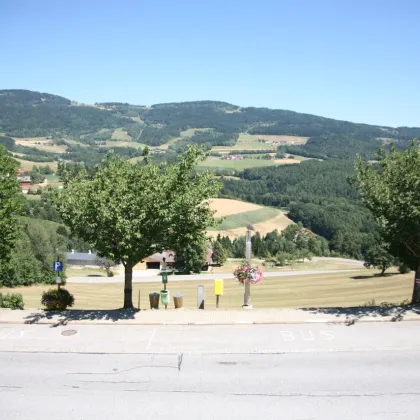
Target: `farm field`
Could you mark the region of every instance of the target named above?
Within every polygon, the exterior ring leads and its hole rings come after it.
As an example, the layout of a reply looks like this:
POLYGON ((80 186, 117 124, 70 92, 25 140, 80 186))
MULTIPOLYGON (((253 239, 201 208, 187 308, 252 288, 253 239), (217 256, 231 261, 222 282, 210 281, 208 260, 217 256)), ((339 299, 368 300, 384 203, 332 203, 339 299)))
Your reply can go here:
POLYGON ((88 144, 82 143, 72 139, 66 139, 66 141, 68 144, 82 147, 91 147, 88 144))
POLYGON ((252 226, 254 231, 264 235, 276 229, 280 232, 293 222, 279 209, 261 206, 250 203, 246 203, 238 200, 222 199, 212 199, 210 202, 210 207, 216 211, 215 217, 226 217, 217 228, 209 228, 208 233, 215 238, 219 234, 223 236, 228 236, 233 238, 244 235, 248 226, 252 226))
POLYGON ((37 162, 29 161, 14 157, 15 161, 16 160, 20 163, 20 167, 23 169, 28 170, 32 170, 32 169, 34 165, 39 166, 45 166, 47 165, 51 167, 51 168, 54 172, 57 170, 58 164, 56 161, 52 162, 37 162))
POLYGON ((227 199, 219 198, 215 198, 210 200, 209 199, 210 207, 216 211, 215 216, 218 217, 222 217, 230 215, 239 213, 246 212, 263 208, 263 206, 256 204, 245 202, 238 200, 227 199))
MULTIPOLYGON (((413 275, 409 274, 402 275, 394 273, 386 277, 375 277, 374 273, 365 269, 360 270, 338 273, 275 277, 267 277, 259 286, 252 286, 252 303, 255 308, 286 308, 350 306, 363 305, 374 299, 377 304, 383 302, 400 303, 411 296, 412 289, 413 275)), ((113 309, 122 307, 123 297, 123 283, 79 284, 69 283, 66 287, 75 297, 75 304, 74 309, 113 309)), ((196 301, 197 285, 203 284, 205 288, 206 304, 206 309, 215 309, 215 300, 213 289, 213 281, 176 281, 176 276, 169 276, 168 289, 172 296, 178 292, 184 294, 184 308, 189 309, 196 309, 196 301)), ((220 299, 220 309, 240 308, 243 302, 244 289, 233 279, 225 279, 224 294, 220 299)), ((2 292, 22 293, 26 308, 40 308, 41 292, 55 286, 47 285, 37 285, 35 286, 9 289, 3 288, 2 292)), ((149 309, 148 294, 154 292, 160 292, 161 286, 158 276, 155 282, 145 283, 133 283, 133 301, 137 307, 139 290, 140 292, 140 309, 149 309)), ((173 308, 172 297, 169 308, 173 308)))
MULTIPOLYGON (((264 139, 264 140, 273 142, 278 143, 287 142, 291 144, 300 145, 302 145, 306 143, 308 139, 308 137, 297 136, 279 135, 262 135, 245 134, 244 133, 243 138, 249 139, 249 141, 258 141, 258 139, 264 139)), ((261 143, 259 144, 263 144, 265 143, 261 143)))
POLYGON ((130 135, 128 135, 127 131, 126 131, 121 128, 117 128, 119 129, 115 129, 112 134, 112 139, 116 141, 125 141, 129 142, 133 140, 132 139, 130 135))
POLYGON ((67 145, 52 145, 52 140, 47 139, 44 137, 33 137, 31 138, 14 138, 16 144, 19 145, 35 148, 39 150, 55 153, 61 154, 67 151, 67 145))
POLYGON ((224 160, 214 157, 209 157, 204 161, 199 163, 198 166, 209 170, 222 169, 231 169, 241 171, 245 169, 250 168, 270 166, 274 166, 277 164, 272 160, 256 159, 234 160, 224 160))

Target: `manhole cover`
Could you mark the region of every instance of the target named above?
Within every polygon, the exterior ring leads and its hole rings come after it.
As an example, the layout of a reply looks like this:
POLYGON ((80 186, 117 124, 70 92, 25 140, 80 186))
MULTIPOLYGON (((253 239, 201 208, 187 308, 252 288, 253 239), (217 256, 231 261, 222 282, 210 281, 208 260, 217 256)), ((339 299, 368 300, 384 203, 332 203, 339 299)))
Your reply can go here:
POLYGON ((77 330, 69 329, 71 330, 66 330, 60 333, 64 336, 69 336, 77 334, 77 330))

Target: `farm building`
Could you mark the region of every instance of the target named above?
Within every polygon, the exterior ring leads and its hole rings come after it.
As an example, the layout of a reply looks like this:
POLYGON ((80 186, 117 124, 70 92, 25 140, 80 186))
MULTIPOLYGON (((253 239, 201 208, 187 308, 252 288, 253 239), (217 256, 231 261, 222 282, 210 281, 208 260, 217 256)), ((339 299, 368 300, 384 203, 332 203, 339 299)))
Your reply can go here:
MULTIPOLYGON (((172 267, 175 261, 175 251, 167 250, 161 253, 156 253, 144 259, 142 262, 145 266, 146 269, 155 269, 160 270, 166 264, 167 267, 172 267)), ((212 257, 213 252, 211 249, 207 249, 206 260, 205 265, 207 267, 213 264, 212 257)), ((139 265, 140 266, 135 268, 143 268, 139 265)))
POLYGON ((71 252, 67 252, 66 255, 67 265, 80 266, 97 265, 96 262, 97 257, 96 254, 89 251, 88 253, 80 252, 74 252, 74 250, 71 252))

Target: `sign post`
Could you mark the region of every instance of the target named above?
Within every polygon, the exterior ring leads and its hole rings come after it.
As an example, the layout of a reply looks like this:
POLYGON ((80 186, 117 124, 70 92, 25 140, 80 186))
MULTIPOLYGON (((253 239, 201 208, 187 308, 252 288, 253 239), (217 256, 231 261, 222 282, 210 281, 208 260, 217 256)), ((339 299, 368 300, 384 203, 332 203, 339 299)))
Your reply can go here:
POLYGON ((60 257, 57 254, 57 260, 53 262, 53 269, 56 273, 56 283, 58 287, 59 291, 60 290, 61 280, 59 273, 63 271, 63 263, 64 262, 60 261, 60 257))
POLYGON ((198 285, 197 288, 197 305, 198 309, 204 309, 205 296, 204 285, 198 285))
POLYGON ((219 297, 223 295, 224 287, 224 283, 223 279, 216 279, 214 283, 214 291, 216 298, 216 308, 219 308, 219 297))
MULTIPOLYGON (((161 272, 162 278, 162 282, 164 286, 164 290, 166 291, 168 280, 168 274, 166 271, 166 262, 164 257, 163 260, 163 266, 161 272)), ((165 304, 165 311, 167 308, 167 304, 165 304)))

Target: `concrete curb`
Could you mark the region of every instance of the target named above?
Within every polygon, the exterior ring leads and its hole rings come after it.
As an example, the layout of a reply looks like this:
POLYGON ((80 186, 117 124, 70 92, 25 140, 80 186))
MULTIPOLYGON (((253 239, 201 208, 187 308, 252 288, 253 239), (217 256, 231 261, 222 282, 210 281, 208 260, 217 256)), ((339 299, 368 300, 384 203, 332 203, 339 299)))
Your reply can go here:
POLYGON ((182 321, 178 322, 174 321, 164 322, 166 321, 144 321, 140 322, 132 321, 128 322, 124 321, 86 321, 64 320, 45 320, 38 322, 31 323, 31 322, 8 320, 0 320, 0 325, 51 325, 55 326, 80 325, 119 326, 126 326, 130 325, 137 326, 227 326, 266 325, 295 325, 312 324, 316 323, 321 324, 351 325, 359 323, 381 323, 416 322, 420 321, 420 317, 408 317, 404 319, 355 319, 357 320, 349 319, 340 320, 334 319, 312 320, 278 320, 244 321, 202 321, 192 322, 182 321))

